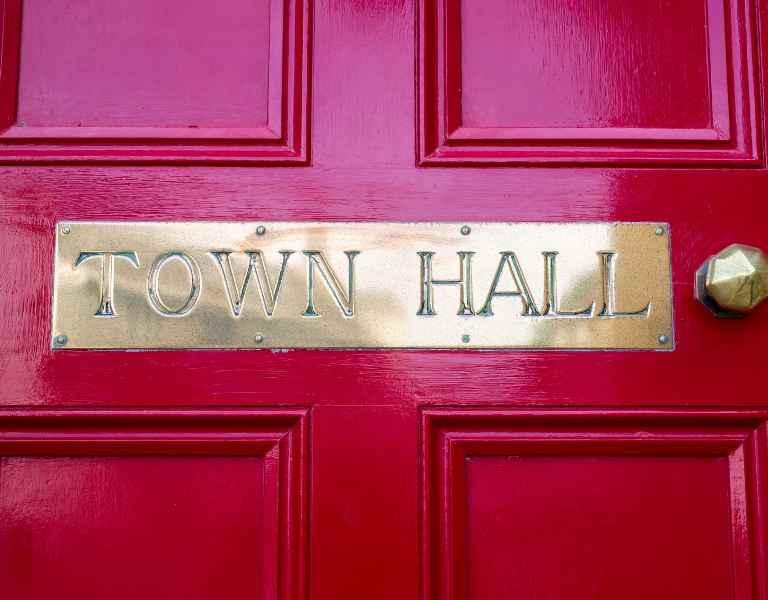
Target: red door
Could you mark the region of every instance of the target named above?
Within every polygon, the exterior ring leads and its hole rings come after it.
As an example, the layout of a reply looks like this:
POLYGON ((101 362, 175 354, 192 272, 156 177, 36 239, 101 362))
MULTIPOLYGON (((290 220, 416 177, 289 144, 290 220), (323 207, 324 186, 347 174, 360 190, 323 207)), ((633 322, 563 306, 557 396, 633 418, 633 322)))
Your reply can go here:
POLYGON ((768 180, 764 151, 765 4, 764 0, 420 0, 219 0, 3 0, 0 76, 0 458, 0 597, 4 600, 176 598, 274 600, 400 599, 405 600, 598 599, 767 600, 768 458, 766 369, 768 308, 739 319, 716 319, 694 298, 694 274, 708 257, 734 242, 768 249, 768 180), (185 350, 134 352, 51 349, 51 296, 56 222, 99 221, 333 221, 668 222, 673 286, 674 349, 631 351, 185 350))

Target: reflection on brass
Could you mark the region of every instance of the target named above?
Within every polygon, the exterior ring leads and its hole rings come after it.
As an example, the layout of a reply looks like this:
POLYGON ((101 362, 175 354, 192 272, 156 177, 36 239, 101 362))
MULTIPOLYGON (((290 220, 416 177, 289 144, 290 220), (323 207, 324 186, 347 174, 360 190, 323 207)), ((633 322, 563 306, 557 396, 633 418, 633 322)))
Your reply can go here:
POLYGON ((697 298, 717 316, 739 316, 750 311, 768 297, 768 257, 759 249, 737 244, 733 244, 712 257, 697 273, 697 298))
POLYGON ((51 346, 60 351, 82 348, 125 349, 216 348, 447 348, 673 349, 674 345, 671 295, 668 226, 655 223, 267 223, 153 223, 71 222, 57 225, 51 346))

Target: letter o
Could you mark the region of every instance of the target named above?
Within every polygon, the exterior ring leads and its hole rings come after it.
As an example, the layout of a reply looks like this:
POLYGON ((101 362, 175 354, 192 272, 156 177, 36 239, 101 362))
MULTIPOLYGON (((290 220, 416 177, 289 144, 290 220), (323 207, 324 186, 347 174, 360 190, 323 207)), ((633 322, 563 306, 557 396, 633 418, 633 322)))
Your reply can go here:
POLYGON ((152 265, 149 271, 147 287, 148 298, 153 308, 162 315, 171 316, 183 316, 189 313, 195 306, 199 298, 201 289, 200 282, 201 278, 199 266, 191 256, 183 252, 171 252, 159 255, 152 265), (176 310, 169 308, 162 300, 159 294, 159 274, 163 264, 175 258, 181 260, 189 271, 191 282, 190 294, 182 307, 176 310))

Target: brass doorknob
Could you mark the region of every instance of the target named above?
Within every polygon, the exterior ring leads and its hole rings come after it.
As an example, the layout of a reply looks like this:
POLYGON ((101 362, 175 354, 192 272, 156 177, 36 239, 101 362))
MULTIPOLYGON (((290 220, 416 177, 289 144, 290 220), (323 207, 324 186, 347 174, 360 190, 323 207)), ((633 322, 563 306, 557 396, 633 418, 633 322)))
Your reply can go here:
POLYGON ((738 244, 733 244, 710 258, 696 273, 696 296, 701 303, 717 317, 737 317, 744 316, 768 297, 768 256, 760 249, 738 244))

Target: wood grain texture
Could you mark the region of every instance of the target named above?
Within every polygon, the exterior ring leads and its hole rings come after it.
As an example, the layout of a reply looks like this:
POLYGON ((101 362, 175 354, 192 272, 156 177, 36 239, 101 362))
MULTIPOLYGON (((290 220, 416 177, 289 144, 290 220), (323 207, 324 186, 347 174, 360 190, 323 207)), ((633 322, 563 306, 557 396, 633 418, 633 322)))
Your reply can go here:
POLYGON ((0 14, 2 14, 0 43, 0 131, 7 129, 15 122, 15 115, 18 80, 18 67, 21 25, 20 21, 21 13, 20 0, 10 0, 2 3, 0 14))
POLYGON ((754 58, 756 31, 751 0, 730 0, 724 4, 718 0, 699 0, 682 4, 655 2, 608 4, 601 2, 529 2, 525 0, 487 0, 463 3, 459 0, 423 0, 420 4, 419 55, 419 159, 421 165, 622 163, 637 164, 756 166, 762 164, 758 118, 757 70, 754 58))

